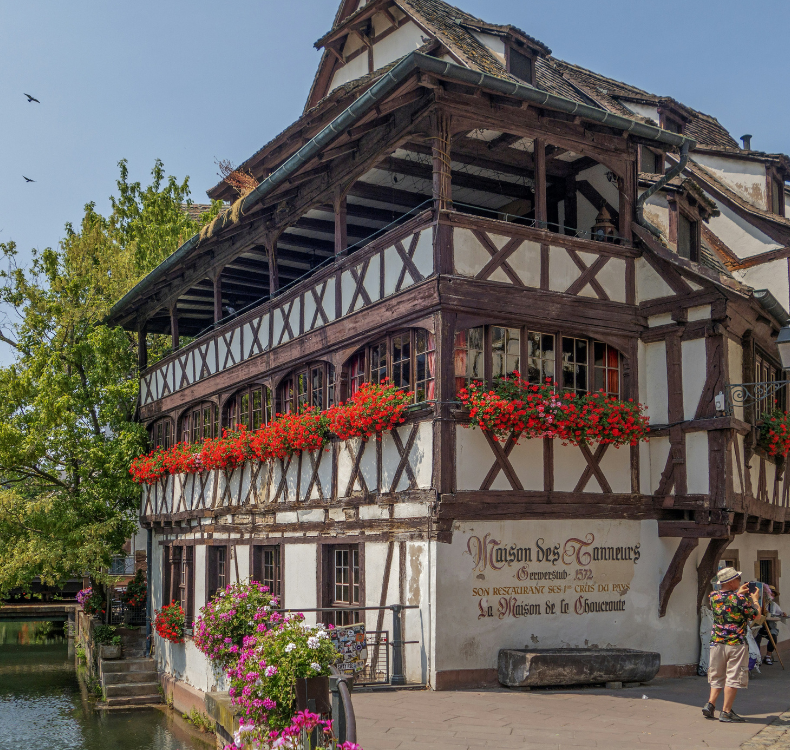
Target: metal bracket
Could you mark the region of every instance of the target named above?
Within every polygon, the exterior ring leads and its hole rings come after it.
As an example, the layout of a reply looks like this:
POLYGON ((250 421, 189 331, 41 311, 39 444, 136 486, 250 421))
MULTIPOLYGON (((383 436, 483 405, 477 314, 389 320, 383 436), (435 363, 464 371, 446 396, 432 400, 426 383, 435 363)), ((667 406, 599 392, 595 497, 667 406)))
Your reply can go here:
POLYGON ((747 407, 769 398, 775 403, 775 395, 784 387, 790 384, 790 380, 778 380, 774 381, 734 384, 725 384, 726 414, 731 417, 735 406, 747 407))

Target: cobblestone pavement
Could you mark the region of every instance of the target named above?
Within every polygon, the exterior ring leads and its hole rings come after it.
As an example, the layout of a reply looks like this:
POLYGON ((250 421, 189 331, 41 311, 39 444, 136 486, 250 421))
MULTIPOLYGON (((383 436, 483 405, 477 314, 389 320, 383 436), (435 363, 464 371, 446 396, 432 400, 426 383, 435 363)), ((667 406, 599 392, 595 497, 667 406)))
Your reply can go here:
POLYGON ((505 750, 579 750, 583 748, 666 750, 697 750, 703 748, 761 750, 790 750, 790 671, 783 672, 778 664, 763 668, 763 674, 751 680, 748 690, 740 692, 735 704, 736 711, 747 718, 746 724, 726 724, 705 719, 700 711, 708 696, 707 681, 699 677, 659 680, 643 686, 618 690, 597 689, 512 691, 505 689, 452 692, 411 691, 385 692, 354 692, 353 701, 358 723, 358 740, 365 750, 505 750))
POLYGON ((760 731, 751 739, 742 744, 741 750, 790 750, 790 712, 786 712, 760 731))

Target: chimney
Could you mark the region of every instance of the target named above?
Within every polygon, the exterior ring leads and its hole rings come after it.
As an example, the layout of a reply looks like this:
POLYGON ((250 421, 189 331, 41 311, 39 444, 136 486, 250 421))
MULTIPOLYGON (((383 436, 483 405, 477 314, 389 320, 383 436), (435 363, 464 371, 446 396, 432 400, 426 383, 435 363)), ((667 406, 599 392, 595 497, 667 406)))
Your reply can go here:
POLYGON ((751 142, 752 134, 744 134, 741 138, 743 145, 743 150, 751 151, 751 142))

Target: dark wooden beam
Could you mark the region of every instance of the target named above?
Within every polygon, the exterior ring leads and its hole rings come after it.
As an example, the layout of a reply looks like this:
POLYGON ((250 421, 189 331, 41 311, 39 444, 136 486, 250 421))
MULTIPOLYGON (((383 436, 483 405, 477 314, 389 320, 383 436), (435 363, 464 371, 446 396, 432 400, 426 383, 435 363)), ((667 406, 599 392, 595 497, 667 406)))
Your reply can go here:
POLYGON ((177 303, 174 303, 170 309, 170 324, 172 344, 172 350, 175 351, 179 349, 179 329, 178 310, 177 303))
POLYGON ((546 158, 545 154, 546 146, 545 140, 541 138, 537 138, 534 143, 535 165, 535 217, 538 228, 545 228, 547 220, 546 172, 546 158))
POLYGON ((222 272, 216 274, 213 282, 214 306, 214 322, 217 322, 223 318, 222 309, 222 272))
POLYGON ((431 198, 431 195, 415 193, 388 187, 374 185, 360 181, 357 181, 349 188, 348 195, 389 204, 391 204, 413 208, 431 198))
POLYGON ((508 133, 502 133, 501 135, 496 137, 487 143, 487 149, 490 151, 494 151, 501 148, 508 147, 522 139, 523 136, 516 135, 508 133))
POLYGON ((338 191, 335 196, 334 205, 334 253, 336 257, 344 256, 348 243, 347 204, 347 200, 345 195, 342 191, 338 191))
POLYGON ((659 617, 665 617, 670 597, 674 589, 681 580, 686 562, 689 556, 698 545, 699 541, 698 538, 686 538, 681 539, 678 547, 663 578, 659 587, 659 617))
POLYGON ((615 224, 619 224, 620 211, 610 204, 595 188, 592 184, 585 180, 580 180, 576 182, 577 189, 599 212, 604 207, 606 207, 615 224))
MULTIPOLYGON (((497 195, 503 195, 511 197, 532 199, 532 191, 524 185, 506 180, 498 180, 486 177, 482 177, 453 170, 451 177, 452 184, 457 187, 472 189, 497 195)), ((427 165, 405 159, 387 157, 380 162, 377 167, 391 173, 397 173, 429 180, 433 177, 432 169, 427 165)))

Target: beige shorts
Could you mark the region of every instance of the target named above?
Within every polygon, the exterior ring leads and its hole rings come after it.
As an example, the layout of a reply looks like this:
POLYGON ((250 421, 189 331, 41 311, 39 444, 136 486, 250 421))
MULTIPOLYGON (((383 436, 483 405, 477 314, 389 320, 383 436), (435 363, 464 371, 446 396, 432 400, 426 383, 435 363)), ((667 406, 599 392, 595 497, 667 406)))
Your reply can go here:
POLYGON ((722 688, 726 687, 740 689, 747 689, 749 674, 748 670, 749 654, 747 643, 733 645, 716 643, 710 645, 710 656, 708 674, 708 681, 713 688, 722 688))

